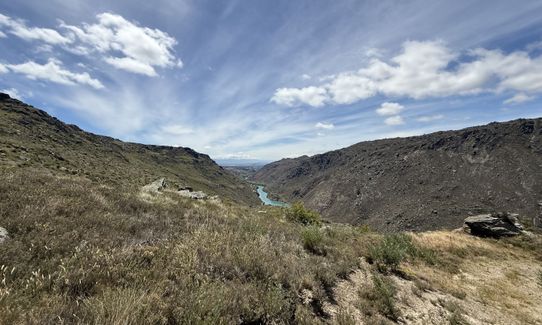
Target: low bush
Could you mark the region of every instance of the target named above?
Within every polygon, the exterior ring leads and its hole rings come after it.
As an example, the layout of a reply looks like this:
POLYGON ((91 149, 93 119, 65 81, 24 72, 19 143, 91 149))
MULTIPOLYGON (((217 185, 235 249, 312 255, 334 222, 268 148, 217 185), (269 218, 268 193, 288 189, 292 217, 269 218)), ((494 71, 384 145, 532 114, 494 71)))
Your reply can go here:
POLYGON ((430 264, 434 264, 436 259, 433 251, 420 247, 414 243, 411 236, 404 233, 396 234, 387 235, 376 245, 369 250, 369 260, 377 265, 378 270, 384 273, 389 271, 398 272, 399 270, 400 263, 408 258, 415 259, 420 259, 430 264))
POLYGON ((301 235, 302 235, 303 245, 305 249, 312 253, 320 255, 325 255, 324 240, 324 236, 321 231, 319 227, 315 226, 311 226, 303 229, 301 235))
POLYGON ((322 222, 320 215, 318 213, 305 208, 302 202, 296 202, 289 208, 286 215, 289 220, 300 223, 304 225, 320 225, 322 222))

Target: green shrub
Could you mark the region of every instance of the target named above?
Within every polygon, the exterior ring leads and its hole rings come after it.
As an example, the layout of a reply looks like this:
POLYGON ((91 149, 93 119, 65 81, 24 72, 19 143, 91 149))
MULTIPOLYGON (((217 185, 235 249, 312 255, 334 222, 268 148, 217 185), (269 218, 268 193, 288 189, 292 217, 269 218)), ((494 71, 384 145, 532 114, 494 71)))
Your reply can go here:
POLYGON ((325 255, 325 249, 323 244, 324 240, 324 237, 318 226, 312 226, 302 230, 301 234, 304 248, 310 252, 320 255, 325 255))
POLYGON ((286 215, 289 220, 300 223, 304 225, 318 225, 322 223, 321 218, 318 213, 305 208, 302 202, 296 202, 289 208, 286 215))
POLYGON ((433 251, 419 247, 413 242, 411 236, 407 234, 402 233, 400 234, 393 234, 384 236, 380 243, 372 247, 369 252, 369 259, 377 265, 378 269, 382 272, 389 272, 387 271, 397 272, 401 262, 408 258, 418 258, 430 264, 435 264, 435 254, 433 251))

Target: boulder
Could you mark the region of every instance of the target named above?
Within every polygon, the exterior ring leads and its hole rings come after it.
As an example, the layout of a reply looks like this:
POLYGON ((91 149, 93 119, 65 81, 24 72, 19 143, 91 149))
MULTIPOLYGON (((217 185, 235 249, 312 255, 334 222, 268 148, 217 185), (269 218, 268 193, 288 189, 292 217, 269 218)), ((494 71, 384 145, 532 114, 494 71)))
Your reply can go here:
POLYGON ((201 191, 193 191, 195 192, 188 190, 181 190, 177 192, 179 195, 193 199, 199 200, 200 199, 205 199, 207 198, 207 194, 201 191))
POLYGON ((161 178, 151 183, 144 186, 142 190, 146 192, 159 192, 163 190, 166 186, 166 183, 165 178, 161 178))
POLYGON ((2 227, 0 227, 0 244, 4 242, 5 240, 9 239, 8 233, 6 229, 2 227))
POLYGON ((465 219, 465 225, 472 235, 483 237, 495 237, 495 238, 520 235, 524 232, 523 226, 520 224, 516 214, 504 213, 493 213, 491 214, 483 214, 469 217, 465 219))

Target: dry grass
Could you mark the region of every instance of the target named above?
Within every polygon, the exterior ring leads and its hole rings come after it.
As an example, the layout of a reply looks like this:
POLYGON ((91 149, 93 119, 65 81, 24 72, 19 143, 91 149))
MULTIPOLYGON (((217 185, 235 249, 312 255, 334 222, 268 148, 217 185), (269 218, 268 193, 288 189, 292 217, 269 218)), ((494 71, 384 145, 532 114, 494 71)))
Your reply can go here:
POLYGON ((542 302, 542 293, 536 286, 536 276, 540 263, 538 253, 535 249, 540 241, 538 237, 528 237, 503 240, 481 239, 459 232, 432 232, 417 235, 416 238, 420 245, 428 247, 438 252, 438 256, 442 262, 435 267, 428 267, 424 265, 411 265, 411 270, 414 275, 426 281, 435 289, 453 296, 464 309, 465 314, 481 322, 495 322, 499 324, 511 323, 534 324, 542 321, 542 314, 538 308, 542 302))
POLYGON ((82 178, 58 177, 22 171, 8 175, 0 185, 0 210, 3 214, 1 226, 7 228, 12 239, 0 245, 0 282, 0 324, 45 323, 137 324, 145 322, 174 324, 178 323, 299 322, 313 323, 322 318, 321 305, 333 299, 329 292, 336 282, 357 268, 359 257, 366 255, 372 236, 347 226, 329 226, 319 229, 288 221, 282 209, 265 209, 265 214, 231 203, 195 202, 166 192, 153 198, 142 198, 137 191, 101 186, 82 178), (305 306, 299 294, 304 288, 314 292, 313 304, 305 306), (318 233, 317 241, 308 238, 306 233, 312 229, 318 233), (310 245, 317 245, 325 250, 325 255, 315 252, 310 245))
POLYGON ((499 322, 498 317, 510 323, 533 324, 542 320, 538 307, 542 302, 537 238, 500 241, 476 238, 460 233, 440 232, 383 236, 355 227, 333 224, 309 225, 289 220, 284 209, 263 207, 256 210, 227 202, 196 202, 168 192, 143 198, 139 192, 119 187, 103 186, 79 177, 57 177, 30 170, 21 170, 15 173, 5 173, 4 181, 0 183, 0 225, 9 231, 11 239, 0 245, 0 324, 84 323, 91 324, 277 323, 319 324, 331 321, 342 324, 373 322, 407 321, 421 317, 429 323, 445 320, 455 323, 499 322), (394 266, 394 272, 379 272, 379 263, 394 266), (426 308, 431 311, 426 316, 411 313, 426 308), (408 307, 408 300, 417 308, 408 307), (373 265, 366 263, 366 259, 374 261, 373 265))

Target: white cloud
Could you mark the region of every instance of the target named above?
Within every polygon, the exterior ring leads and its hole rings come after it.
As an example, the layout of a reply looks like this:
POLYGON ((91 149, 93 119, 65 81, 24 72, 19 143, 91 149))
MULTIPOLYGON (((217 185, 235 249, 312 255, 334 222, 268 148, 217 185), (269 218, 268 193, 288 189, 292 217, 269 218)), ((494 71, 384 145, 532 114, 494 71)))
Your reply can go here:
POLYGON ((105 53, 104 60, 116 68, 149 76, 157 76, 154 67, 182 67, 182 61, 175 57, 173 48, 178 42, 164 31, 140 26, 136 23, 127 20, 119 15, 108 13, 97 14, 98 24, 84 24, 80 27, 62 23, 61 26, 69 33, 70 38, 81 43, 77 49, 81 54, 94 52, 105 53), (123 56, 113 56, 120 52, 123 56))
POLYGON ((66 44, 71 43, 71 40, 57 32, 56 30, 47 28, 40 28, 30 27, 26 26, 25 22, 21 20, 14 20, 7 16, 0 14, 0 24, 6 27, 8 32, 21 38, 28 41, 39 40, 51 44, 66 44))
POLYGON ((542 55, 531 57, 527 52, 521 51, 504 54, 498 50, 477 49, 467 52, 468 59, 459 63, 460 53, 453 51, 440 41, 408 41, 403 44, 402 51, 387 61, 373 57, 366 66, 356 71, 338 74, 322 85, 303 88, 280 88, 273 96, 284 95, 285 100, 273 100, 277 103, 290 106, 294 103, 302 103, 312 106, 322 106, 325 102, 333 104, 350 104, 379 94, 390 97, 408 97, 416 99, 477 94, 483 92, 512 90, 529 93, 542 93, 542 55), (308 89, 318 89, 318 101, 309 96, 300 96, 308 89))
POLYGON ((8 36, 6 34, 1 31, 0 32, 0 38, 5 38, 8 36))
POLYGON ((311 76, 307 74, 303 74, 301 77, 302 80, 309 80, 313 78, 311 76))
POLYGON ((11 98, 20 99, 18 100, 23 100, 23 96, 21 96, 21 95, 17 89, 13 88, 8 88, 10 89, 4 89, 0 90, 0 92, 8 94, 11 98))
POLYGON ((377 90, 376 85, 373 81, 365 77, 350 73, 345 73, 339 75, 332 80, 332 82, 325 87, 327 90, 334 103, 339 104, 349 104, 374 96, 377 90))
POLYGON ((325 101, 327 100, 326 91, 325 89, 317 87, 308 87, 299 89, 293 88, 283 88, 277 89, 274 95, 271 99, 271 101, 281 105, 289 106, 293 106, 304 103, 309 105, 315 107, 323 106, 325 101))
POLYGON ((396 115, 400 113, 400 112, 404 110, 404 106, 400 105, 400 104, 392 102, 384 102, 376 111, 378 115, 385 116, 396 115))
POLYGON ((386 118, 384 122, 385 122, 386 126, 387 125, 393 126, 400 125, 404 124, 404 121, 402 117, 398 115, 396 116, 394 116, 386 118))
MULTIPOLYGON (((7 32, 28 41, 39 40, 49 44, 61 46, 67 51, 74 54, 88 56, 98 53, 102 54, 101 59, 118 69, 149 76, 157 76, 156 67, 166 68, 171 67, 183 68, 183 62, 175 56, 173 47, 178 43, 175 39, 162 30, 139 26, 137 23, 128 21, 122 16, 111 13, 101 13, 96 16, 98 22, 94 24, 83 24, 79 26, 69 25, 61 22, 60 26, 63 30, 58 30, 47 28, 28 27, 24 21, 0 14, 0 26, 4 26, 7 32)), ((37 51, 51 51, 53 48, 41 47, 37 51)), ((0 37, 6 37, 4 33, 0 31, 0 37)))
POLYGON ((0 65, 0 73, 7 73, 8 71, 8 69, 5 65, 1 64, 0 65))
POLYGON ((320 129, 330 130, 334 128, 335 127, 332 123, 328 123, 318 122, 317 124, 316 122, 315 128, 320 129))
POLYGON ((124 70, 135 73, 142 74, 153 77, 158 75, 151 65, 126 57, 120 58, 113 57, 109 57, 104 59, 105 61, 116 68, 124 70))
POLYGON ((23 74, 28 78, 34 80, 40 79, 66 85, 85 84, 97 89, 105 88, 100 81, 91 77, 88 73, 78 73, 72 72, 63 68, 60 61, 51 59, 45 64, 41 64, 31 61, 27 61, 26 63, 18 64, 12 64, 5 66, 12 72, 23 74))
POLYGON ((533 96, 529 96, 524 93, 519 93, 504 101, 505 104, 516 104, 526 102, 534 99, 534 97, 533 96))
POLYGON ((444 115, 438 114, 439 115, 435 115, 421 116, 416 119, 416 120, 420 122, 429 122, 442 119, 444 118, 444 115))

